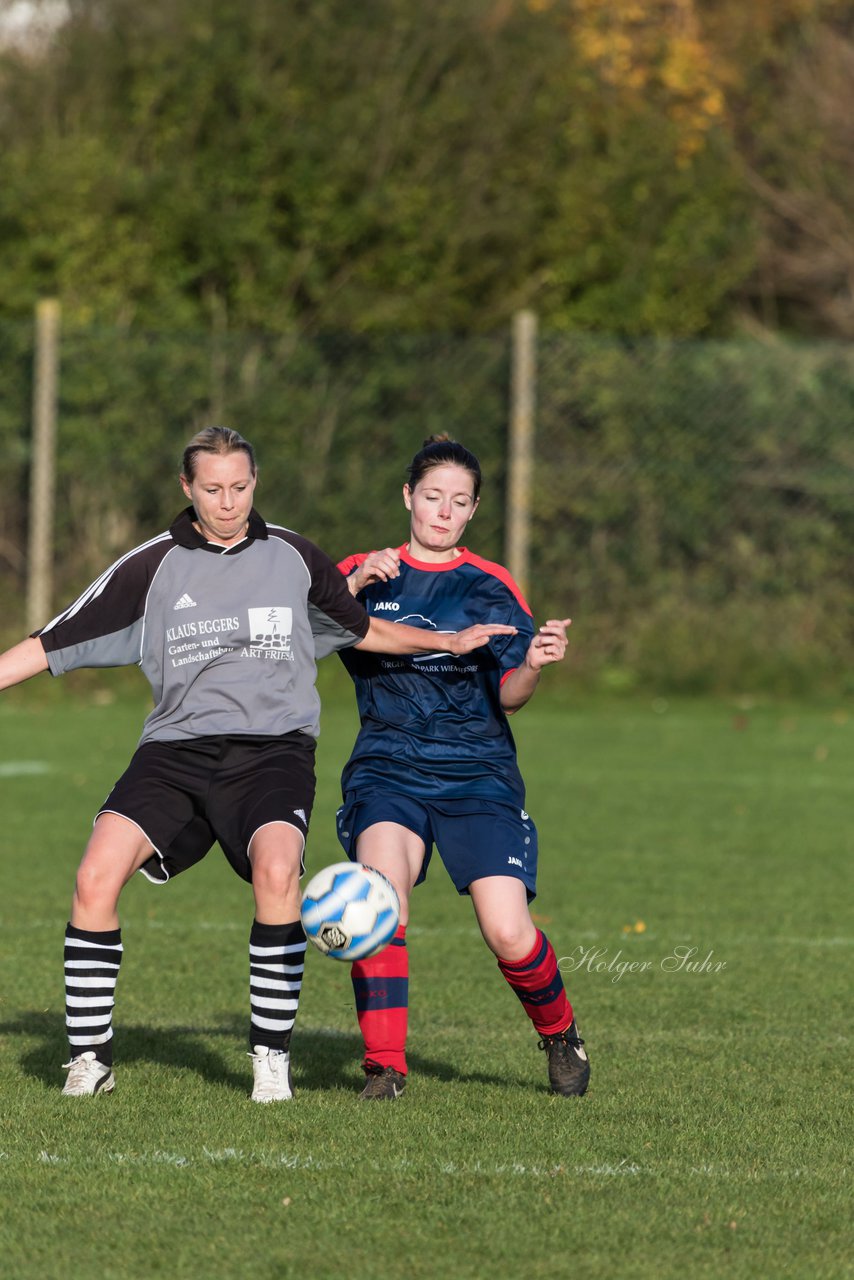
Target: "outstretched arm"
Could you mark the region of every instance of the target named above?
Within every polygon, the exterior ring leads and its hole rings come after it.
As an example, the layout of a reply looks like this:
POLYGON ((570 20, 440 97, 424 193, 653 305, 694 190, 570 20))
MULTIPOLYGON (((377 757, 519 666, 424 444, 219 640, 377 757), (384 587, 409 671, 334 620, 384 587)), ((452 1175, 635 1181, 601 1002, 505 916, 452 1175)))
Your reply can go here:
POLYGON ((366 651, 398 655, 434 652, 438 649, 459 656, 487 643, 492 636, 516 634, 516 627, 499 624, 477 624, 459 632, 439 632, 413 627, 403 623, 397 623, 371 616, 369 632, 355 647, 366 651))
POLYGON ((48 669, 48 660, 40 639, 29 637, 0 655, 0 689, 16 685, 48 669))
POLYGON ((557 620, 553 619, 543 624, 533 639, 522 664, 507 677, 501 688, 501 705, 506 714, 511 714, 520 709, 531 698, 537 687, 542 669, 546 666, 562 660, 565 654, 567 643, 566 631, 571 623, 570 619, 557 620))

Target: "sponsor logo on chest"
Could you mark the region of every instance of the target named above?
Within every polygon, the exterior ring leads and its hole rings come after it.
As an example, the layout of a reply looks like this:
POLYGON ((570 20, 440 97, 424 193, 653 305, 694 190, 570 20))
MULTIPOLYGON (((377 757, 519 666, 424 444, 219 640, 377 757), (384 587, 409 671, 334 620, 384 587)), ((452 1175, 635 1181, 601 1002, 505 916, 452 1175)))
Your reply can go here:
POLYGON ((243 656, 259 657, 267 659, 294 661, 292 646, 293 612, 291 608, 286 606, 269 606, 262 608, 252 608, 248 610, 250 629, 250 648, 243 651, 243 656))
POLYGON ((173 668, 201 663, 233 654, 243 658, 293 662, 294 656, 292 644, 293 610, 287 605, 247 608, 249 644, 235 643, 235 634, 242 625, 238 617, 226 617, 213 619, 196 619, 166 628, 167 653, 173 668))

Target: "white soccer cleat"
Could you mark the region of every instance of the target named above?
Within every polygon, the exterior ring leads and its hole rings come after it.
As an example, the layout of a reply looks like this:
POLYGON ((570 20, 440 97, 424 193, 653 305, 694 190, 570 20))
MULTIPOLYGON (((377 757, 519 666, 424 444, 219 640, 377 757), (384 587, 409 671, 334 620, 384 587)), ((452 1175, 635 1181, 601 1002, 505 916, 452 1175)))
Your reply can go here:
POLYGON ((98 1061, 94 1051, 87 1051, 71 1059, 62 1067, 68 1071, 68 1076, 62 1092, 63 1096, 77 1097, 82 1096, 91 1096, 101 1093, 109 1093, 115 1088, 115 1078, 110 1067, 98 1061))
POLYGON ((255 1045, 250 1056, 253 1062, 254 1086, 251 1097, 253 1101, 265 1103, 291 1099, 293 1095, 290 1067, 289 1053, 255 1045))

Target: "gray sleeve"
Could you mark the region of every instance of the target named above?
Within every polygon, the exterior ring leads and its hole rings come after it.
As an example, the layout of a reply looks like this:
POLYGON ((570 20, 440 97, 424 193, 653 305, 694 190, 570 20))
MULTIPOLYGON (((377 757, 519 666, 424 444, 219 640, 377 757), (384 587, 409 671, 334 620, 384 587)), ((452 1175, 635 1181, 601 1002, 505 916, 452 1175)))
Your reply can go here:
POLYGON ((85 590, 80 597, 36 634, 44 647, 51 673, 55 675, 81 667, 112 667, 140 663, 146 601, 153 577, 173 543, 167 535, 162 535, 126 554, 85 590))
POLYGON ((337 622, 331 617, 309 601, 308 610, 308 618, 315 643, 315 655, 318 660, 342 649, 351 647, 364 637, 337 622))
POLYGON ((364 607, 351 595, 344 576, 327 556, 313 545, 307 561, 311 575, 311 584, 308 596, 308 618, 315 641, 315 652, 318 659, 344 648, 351 647, 366 637, 371 622, 364 607))
MULTIPOLYGON (((74 669, 82 668, 115 667, 138 664, 141 656, 141 640, 143 629, 143 620, 141 618, 123 629, 101 636, 71 641, 64 646, 45 651, 51 675, 57 676, 74 669)), ((45 644, 45 636, 43 632, 41 643, 45 644)))

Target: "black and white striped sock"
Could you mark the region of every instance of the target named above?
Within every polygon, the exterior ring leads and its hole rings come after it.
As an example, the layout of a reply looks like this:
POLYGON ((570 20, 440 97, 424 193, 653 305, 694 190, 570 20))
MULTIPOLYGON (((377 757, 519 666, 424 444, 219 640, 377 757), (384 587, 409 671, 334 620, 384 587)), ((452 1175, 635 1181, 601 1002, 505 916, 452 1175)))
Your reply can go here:
POLYGON ((64 954, 66 1005, 66 1027, 72 1059, 89 1050, 94 1051, 99 1061, 108 1066, 112 1065, 113 1034, 112 1021, 116 984, 123 951, 120 929, 94 932, 78 928, 69 923, 66 928, 64 954))
POLYGON ((253 921, 250 937, 250 1046, 264 1046, 285 1052, 288 1048, 298 1006, 304 969, 306 938, 301 923, 297 920, 287 924, 269 925, 253 921))

